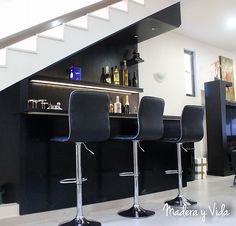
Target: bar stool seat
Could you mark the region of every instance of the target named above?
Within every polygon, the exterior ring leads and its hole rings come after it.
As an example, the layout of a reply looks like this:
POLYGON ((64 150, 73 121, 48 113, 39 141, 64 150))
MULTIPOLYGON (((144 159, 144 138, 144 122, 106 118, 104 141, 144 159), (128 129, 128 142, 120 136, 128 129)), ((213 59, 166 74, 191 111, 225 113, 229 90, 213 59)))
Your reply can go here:
POLYGON ((68 111, 69 115, 69 136, 55 137, 50 140, 57 142, 70 142, 75 143, 76 149, 76 178, 71 178, 62 180, 61 183, 65 184, 70 183, 75 183, 77 188, 77 211, 76 218, 72 221, 60 224, 58 225, 69 226, 82 226, 86 225, 93 226, 99 226, 102 224, 100 222, 88 220, 83 216, 82 201, 82 182, 86 180, 82 178, 81 157, 81 145, 85 146, 85 149, 94 154, 92 151, 87 148, 85 142, 98 142, 107 140, 110 136, 110 127, 108 107, 109 105, 109 98, 107 94, 97 92, 85 91, 75 91, 70 94, 69 103, 69 107, 68 111))
POLYGON ((164 130, 164 135, 163 140, 164 142, 175 143, 177 146, 177 152, 178 170, 167 170, 166 173, 169 174, 174 174, 178 173, 178 193, 177 198, 164 202, 172 206, 182 207, 185 206, 189 206, 197 204, 197 202, 188 199, 184 197, 183 193, 182 178, 182 173, 181 150, 183 149, 187 151, 183 146, 183 143, 192 142, 196 142, 200 141, 203 137, 203 120, 204 110, 202 106, 186 105, 183 109, 181 118, 179 123, 175 124, 175 128, 165 125, 164 130))
POLYGON ((164 104, 164 100, 159 98, 146 96, 141 99, 138 112, 138 116, 137 120, 138 128, 137 133, 132 135, 119 135, 112 138, 114 139, 132 141, 133 143, 133 172, 129 173, 121 173, 120 176, 130 176, 134 177, 134 202, 132 207, 126 210, 118 212, 118 214, 124 217, 137 218, 142 218, 154 215, 155 212, 148 210, 143 209, 140 205, 138 200, 139 192, 139 183, 138 179, 139 175, 138 166, 138 147, 142 149, 140 145, 140 141, 145 140, 157 140, 161 138, 163 134, 163 118, 164 104))

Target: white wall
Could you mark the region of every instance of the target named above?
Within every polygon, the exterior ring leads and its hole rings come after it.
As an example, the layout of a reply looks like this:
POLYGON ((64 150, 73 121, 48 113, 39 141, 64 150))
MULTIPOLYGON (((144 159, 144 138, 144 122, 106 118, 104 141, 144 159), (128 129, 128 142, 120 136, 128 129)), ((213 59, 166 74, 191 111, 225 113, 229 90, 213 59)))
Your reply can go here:
MULTIPOLYGON (((143 95, 149 95, 161 97, 165 100, 165 115, 181 115, 181 112, 184 105, 189 104, 197 104, 204 105, 204 82, 214 80, 214 68, 212 63, 216 61, 220 55, 233 59, 234 63, 234 74, 236 74, 235 61, 236 63, 236 55, 229 52, 189 38, 172 31, 168 33, 161 35, 143 42, 138 45, 138 49, 142 58, 146 61, 139 65, 139 75, 140 87, 144 88, 144 92, 143 95), (195 52, 196 56, 196 97, 190 97, 186 96, 185 91, 184 62, 184 48, 195 52), (157 73, 165 77, 162 82, 154 80, 157 73)), ((205 133, 204 140, 196 144, 196 150, 195 155, 198 157, 206 156, 207 152, 206 139, 206 131, 205 133)))

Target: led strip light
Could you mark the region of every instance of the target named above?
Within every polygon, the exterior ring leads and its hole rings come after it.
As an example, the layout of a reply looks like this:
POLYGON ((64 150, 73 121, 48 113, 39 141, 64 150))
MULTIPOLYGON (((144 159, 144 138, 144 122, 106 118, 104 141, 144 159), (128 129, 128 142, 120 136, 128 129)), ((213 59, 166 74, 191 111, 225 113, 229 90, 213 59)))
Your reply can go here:
POLYGON ((53 86, 57 86, 66 87, 82 89, 89 89, 98 91, 102 92, 107 91, 107 92, 122 93, 132 94, 136 94, 140 93, 138 91, 126 90, 121 88, 117 89, 115 88, 94 86, 89 85, 77 84, 70 84, 62 82, 58 82, 43 80, 31 80, 31 83, 41 84, 53 86))

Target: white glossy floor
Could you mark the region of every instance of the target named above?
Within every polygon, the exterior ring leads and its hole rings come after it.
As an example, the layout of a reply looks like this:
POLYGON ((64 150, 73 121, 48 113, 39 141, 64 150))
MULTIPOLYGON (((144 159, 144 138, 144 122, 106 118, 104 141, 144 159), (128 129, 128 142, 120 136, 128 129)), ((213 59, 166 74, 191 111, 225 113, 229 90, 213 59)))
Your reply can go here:
MULTIPOLYGON (((164 204, 163 205, 164 200, 174 197, 176 194, 176 190, 167 191, 149 195, 142 196, 140 200, 143 207, 156 211, 156 215, 149 218, 139 220, 123 218, 117 215, 116 212, 121 209, 130 206, 131 199, 128 199, 87 206, 85 208, 85 215, 89 218, 95 219, 101 222, 103 226, 138 226, 179 225, 184 226, 215 225, 236 226, 236 186, 232 187, 233 176, 225 177, 216 177, 208 176, 207 180, 200 180, 189 183, 187 188, 185 188, 185 195, 199 202, 198 204, 191 213, 185 211, 185 215, 190 214, 199 216, 173 216, 173 213, 166 217, 167 212, 163 210, 164 204), (226 205, 224 210, 224 214, 230 213, 230 216, 223 216, 219 212, 222 205, 226 205), (218 211, 213 213, 209 209, 214 210, 214 203, 218 211), (207 214, 204 223, 202 219, 205 212, 207 214), (221 216, 216 216, 218 212, 221 216)), ((59 222, 72 218, 75 212, 75 209, 67 209, 65 210, 55 211, 12 218, 0 220, 0 226, 49 226, 56 226, 59 222)))

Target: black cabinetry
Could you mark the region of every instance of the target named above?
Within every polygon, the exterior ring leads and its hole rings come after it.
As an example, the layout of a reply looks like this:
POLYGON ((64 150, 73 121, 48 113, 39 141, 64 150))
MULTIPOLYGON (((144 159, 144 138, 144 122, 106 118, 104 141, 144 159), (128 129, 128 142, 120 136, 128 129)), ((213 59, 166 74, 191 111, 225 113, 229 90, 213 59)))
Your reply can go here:
MULTIPOLYGON (((4 190, 3 197, 3 203, 16 202, 20 203, 20 214, 52 210, 75 206, 76 197, 74 185, 63 186, 59 184, 59 180, 68 177, 73 177, 75 170, 75 156, 74 145, 54 143, 50 141, 51 137, 58 135, 62 136, 68 134, 68 119, 67 115, 68 99, 70 92, 76 89, 88 89, 88 86, 97 89, 104 89, 115 102, 115 95, 120 95, 124 100, 125 95, 130 95, 130 104, 131 110, 138 106, 141 88, 110 85, 100 83, 101 79, 102 67, 122 66, 120 62, 130 58, 126 53, 131 50, 137 49, 137 43, 175 28, 180 25, 180 4, 178 3, 128 28, 68 57, 48 67, 8 88, 0 93, 0 128, 2 132, 0 138, 0 190, 4 190), (30 109, 27 103, 29 99, 45 99, 53 104, 60 101, 63 111, 53 111, 38 109, 30 109), (69 80, 69 69, 72 65, 82 67, 82 82, 74 82, 69 80), (152 30, 153 26, 159 29, 152 30)), ((132 162, 132 143, 110 140, 102 143, 88 143, 89 147, 96 153, 95 157, 89 156, 87 152, 83 152, 83 171, 88 180, 84 185, 83 199, 85 204, 113 200, 132 196, 132 179, 119 177, 119 172, 130 171, 130 162, 132 162)), ((165 175, 165 170, 176 168, 176 145, 153 142, 144 142, 146 153, 140 153, 140 194, 143 194, 177 188, 177 175, 165 175)), ((135 131, 137 126, 135 114, 127 115, 111 115, 111 134, 130 133, 135 131)), ((137 61, 130 63, 128 67, 131 77, 135 71, 137 81, 139 77, 137 61)), ((184 183, 186 186, 186 179, 184 175, 184 183)))
POLYGON ((236 103, 226 101, 226 88, 233 84, 220 80, 205 83, 205 93, 206 113, 207 135, 208 159, 208 174, 210 175, 225 176, 233 174, 230 164, 231 160, 230 153, 232 149, 236 147, 236 103))

